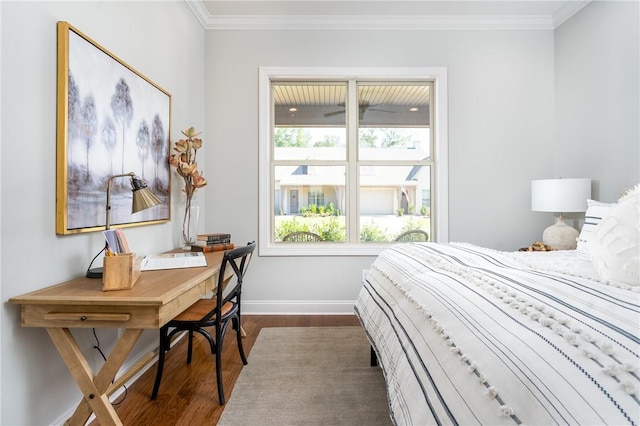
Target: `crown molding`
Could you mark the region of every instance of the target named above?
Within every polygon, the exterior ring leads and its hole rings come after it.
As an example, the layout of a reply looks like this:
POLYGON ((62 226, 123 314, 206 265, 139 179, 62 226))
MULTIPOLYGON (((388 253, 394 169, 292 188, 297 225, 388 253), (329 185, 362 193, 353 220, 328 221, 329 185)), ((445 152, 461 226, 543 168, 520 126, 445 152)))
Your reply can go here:
POLYGON ((187 4, 194 14, 195 16, 203 27, 203 28, 207 29, 209 22, 212 18, 212 17, 206 8, 202 0, 185 0, 187 4))
POLYGON ((584 1, 572 1, 567 3, 553 15, 554 28, 557 28, 577 13, 583 8, 593 0, 586 0, 584 1))
POLYGON ((591 0, 569 2, 554 15, 436 15, 428 16, 392 15, 288 15, 211 15, 201 0, 185 0, 192 11, 205 30, 552 30, 563 23, 589 3, 591 0))
POLYGON ((245 15, 227 15, 225 16, 210 16, 199 19, 205 29, 210 30, 533 30, 548 30, 553 29, 553 23, 550 17, 496 16, 437 16, 347 16, 343 15, 319 16, 309 16, 273 15, 267 16, 245 15))

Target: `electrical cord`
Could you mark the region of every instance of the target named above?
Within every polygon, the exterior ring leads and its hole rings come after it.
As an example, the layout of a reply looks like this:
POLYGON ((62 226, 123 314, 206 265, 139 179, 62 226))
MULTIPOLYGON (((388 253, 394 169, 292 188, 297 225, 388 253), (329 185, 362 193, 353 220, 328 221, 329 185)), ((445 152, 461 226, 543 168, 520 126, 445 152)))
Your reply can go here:
MULTIPOLYGON (((106 362, 106 357, 100 347, 100 343, 95 328, 92 328, 93 334, 97 344, 92 347, 97 350, 100 354, 105 362, 106 362)), ((122 403, 126 398, 128 393, 128 389, 126 385, 123 384, 122 386, 124 389, 124 394, 120 400, 116 401, 111 401, 112 405, 116 406, 122 403)), ((114 381, 114 380, 110 381, 113 385, 114 381)))
POLYGON ((106 243, 102 250, 99 251, 94 257, 91 261, 88 268, 87 269, 86 275, 89 276, 89 272, 93 263, 99 255, 106 251, 108 247, 108 243, 107 245, 106 243))

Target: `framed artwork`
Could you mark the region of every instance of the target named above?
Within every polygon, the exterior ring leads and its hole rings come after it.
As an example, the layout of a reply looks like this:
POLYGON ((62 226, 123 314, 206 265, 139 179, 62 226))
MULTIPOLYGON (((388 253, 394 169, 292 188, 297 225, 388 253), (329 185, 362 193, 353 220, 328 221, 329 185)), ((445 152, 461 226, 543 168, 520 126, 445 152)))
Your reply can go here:
POLYGON ((129 177, 113 178, 110 190, 110 223, 112 227, 125 227, 166 222, 170 220, 171 183, 168 159, 170 151, 171 95, 66 22, 58 22, 57 111, 56 234, 71 234, 104 230, 106 218, 106 196, 108 180, 111 176, 133 172, 147 183, 148 187, 161 201, 160 205, 132 214, 132 194, 129 177))

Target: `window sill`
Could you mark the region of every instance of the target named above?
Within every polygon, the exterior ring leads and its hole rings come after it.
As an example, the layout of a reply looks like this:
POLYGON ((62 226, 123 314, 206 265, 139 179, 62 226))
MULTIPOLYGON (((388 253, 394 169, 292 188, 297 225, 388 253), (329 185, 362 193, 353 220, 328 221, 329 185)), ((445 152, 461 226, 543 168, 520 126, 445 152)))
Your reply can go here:
POLYGON ((396 242, 382 243, 360 244, 334 243, 330 242, 302 243, 285 243, 280 242, 276 243, 260 243, 259 248, 259 256, 281 256, 285 257, 296 256, 376 256, 385 249, 392 246, 396 242))

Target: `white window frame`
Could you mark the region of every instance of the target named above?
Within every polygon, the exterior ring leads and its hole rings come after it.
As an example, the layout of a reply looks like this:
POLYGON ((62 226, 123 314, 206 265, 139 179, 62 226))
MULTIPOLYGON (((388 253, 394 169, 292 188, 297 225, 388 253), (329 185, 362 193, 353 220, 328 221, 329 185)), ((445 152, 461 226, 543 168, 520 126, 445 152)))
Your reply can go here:
POLYGON ((432 241, 448 243, 448 103, 446 67, 402 68, 339 68, 295 67, 259 67, 259 76, 259 239, 258 248, 260 256, 347 256, 376 255, 393 243, 331 243, 305 244, 273 242, 274 215, 273 196, 273 178, 271 169, 273 108, 271 81, 292 79, 324 81, 330 79, 355 80, 376 80, 411 81, 432 80, 436 91, 433 97, 434 113, 434 144, 435 180, 432 187, 432 209, 435 220, 435 235, 430 236, 432 241))

